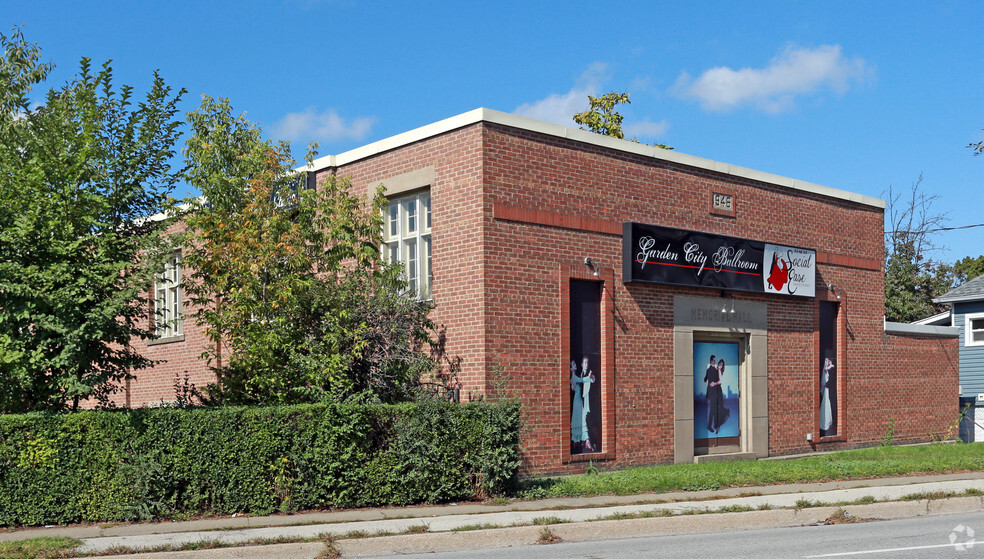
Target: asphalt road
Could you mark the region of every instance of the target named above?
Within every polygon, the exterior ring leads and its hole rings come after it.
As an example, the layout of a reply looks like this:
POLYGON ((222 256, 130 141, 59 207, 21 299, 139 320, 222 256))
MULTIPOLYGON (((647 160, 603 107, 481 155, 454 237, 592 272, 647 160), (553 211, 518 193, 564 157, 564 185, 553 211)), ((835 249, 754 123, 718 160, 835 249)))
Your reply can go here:
POLYGON ((636 538, 489 549, 410 555, 400 554, 401 558, 433 559, 447 557, 470 559, 509 559, 528 558, 543 559, 674 558, 797 558, 806 559, 839 558, 891 559, 960 558, 984 557, 984 512, 832 525, 636 538), (975 544, 975 537, 981 541, 975 544))

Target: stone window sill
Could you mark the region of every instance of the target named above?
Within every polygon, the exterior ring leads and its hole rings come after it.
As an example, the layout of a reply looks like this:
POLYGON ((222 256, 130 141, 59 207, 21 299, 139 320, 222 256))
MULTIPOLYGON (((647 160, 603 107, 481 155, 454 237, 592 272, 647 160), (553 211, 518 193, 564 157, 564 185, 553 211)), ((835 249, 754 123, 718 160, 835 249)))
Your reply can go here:
POLYGON ((185 341, 185 337, 182 333, 182 335, 174 336, 163 338, 159 338, 147 341, 148 346, 160 345, 185 341))

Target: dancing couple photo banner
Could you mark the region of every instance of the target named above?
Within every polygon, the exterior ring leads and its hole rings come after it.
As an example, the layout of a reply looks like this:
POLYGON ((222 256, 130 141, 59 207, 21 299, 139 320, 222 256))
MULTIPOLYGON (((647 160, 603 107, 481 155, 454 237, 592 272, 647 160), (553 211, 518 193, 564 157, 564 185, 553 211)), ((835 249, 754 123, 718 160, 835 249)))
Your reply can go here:
POLYGON ((602 283, 593 281, 570 280, 570 410, 571 454, 603 452, 601 380, 606 371, 601 371, 601 305, 602 283))
POLYGON ((724 236, 636 223, 623 223, 623 281, 681 285, 808 297, 815 297, 816 269, 816 251, 807 249, 724 236))
POLYGON ((738 444, 740 434, 739 427, 739 344, 732 342, 695 342, 693 352, 694 439, 696 446, 713 446, 717 444, 738 444))

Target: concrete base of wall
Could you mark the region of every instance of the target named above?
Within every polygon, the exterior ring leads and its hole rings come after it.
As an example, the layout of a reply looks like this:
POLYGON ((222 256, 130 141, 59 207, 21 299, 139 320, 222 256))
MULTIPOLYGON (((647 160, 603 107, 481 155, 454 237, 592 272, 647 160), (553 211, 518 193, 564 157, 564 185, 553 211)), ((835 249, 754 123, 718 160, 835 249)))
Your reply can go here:
POLYGON ((754 460, 758 458, 754 452, 737 452, 733 453, 711 454, 694 456, 694 463, 720 462, 724 462, 746 460, 754 460))

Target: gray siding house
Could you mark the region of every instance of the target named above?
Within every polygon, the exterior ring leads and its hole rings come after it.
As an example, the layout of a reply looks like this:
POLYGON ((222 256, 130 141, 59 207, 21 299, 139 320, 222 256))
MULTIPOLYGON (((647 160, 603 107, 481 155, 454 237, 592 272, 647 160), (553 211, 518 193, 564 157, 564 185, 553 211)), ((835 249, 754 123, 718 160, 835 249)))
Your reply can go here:
MULTIPOLYGON (((951 305, 951 311, 925 320, 945 318, 949 314, 949 325, 959 329, 959 368, 961 407, 969 403, 973 404, 972 415, 968 414, 973 423, 964 425, 974 437, 969 440, 984 441, 984 373, 984 274, 968 281, 955 288, 938 298, 933 302, 951 305)), ((967 439, 962 427, 962 438, 967 439)))

